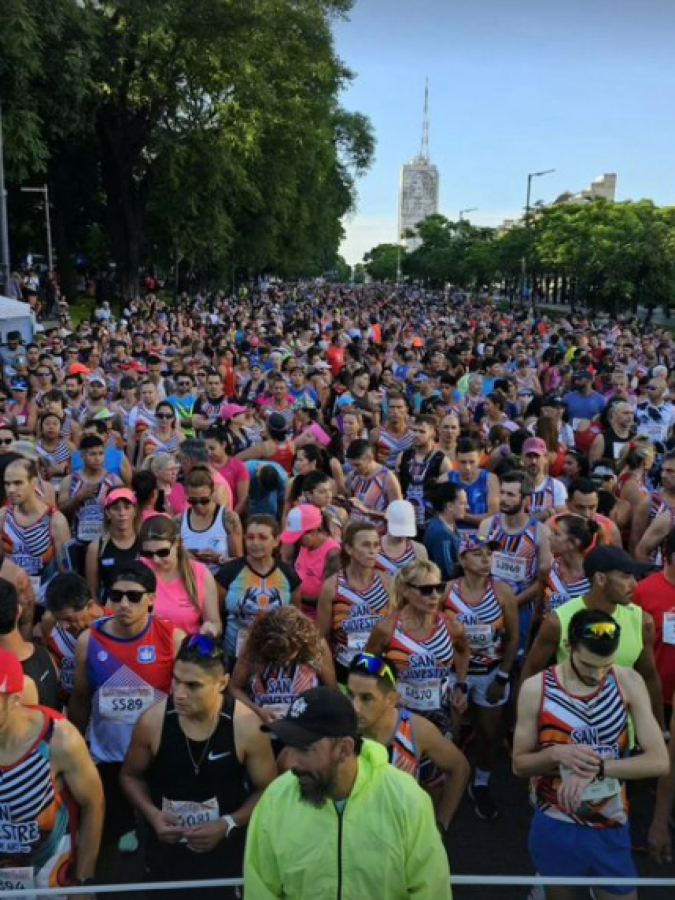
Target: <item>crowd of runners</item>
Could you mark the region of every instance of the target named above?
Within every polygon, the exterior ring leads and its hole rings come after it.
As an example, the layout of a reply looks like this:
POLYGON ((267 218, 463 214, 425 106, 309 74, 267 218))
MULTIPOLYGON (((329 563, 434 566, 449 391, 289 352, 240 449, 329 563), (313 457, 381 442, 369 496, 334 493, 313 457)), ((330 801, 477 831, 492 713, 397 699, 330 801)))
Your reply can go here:
MULTIPOLYGON (((531 870, 545 876, 609 877, 629 882, 595 890, 597 900, 637 896, 626 782, 651 779, 654 802, 646 847, 670 875, 675 746, 668 738, 675 685, 675 343, 667 331, 579 318, 551 320, 481 301, 414 290, 298 283, 168 301, 152 295, 71 329, 66 322, 25 343, 16 332, 0 350, 0 882, 3 889, 93 885, 104 853, 141 854, 148 881, 242 876, 249 900, 314 897, 448 898, 449 874, 443 840, 466 793, 479 820, 509 819, 491 790, 494 768, 505 757, 532 803, 531 870)), ((547 900, 589 896, 569 888, 547 887, 547 900)), ((486 831, 486 854, 500 829, 486 831)))

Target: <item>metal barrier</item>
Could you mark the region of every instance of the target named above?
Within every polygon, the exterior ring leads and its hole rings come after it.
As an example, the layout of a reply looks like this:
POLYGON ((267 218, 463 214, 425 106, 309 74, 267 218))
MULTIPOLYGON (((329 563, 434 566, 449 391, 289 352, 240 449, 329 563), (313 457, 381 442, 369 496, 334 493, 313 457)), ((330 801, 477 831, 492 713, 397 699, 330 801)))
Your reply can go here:
MULTIPOLYGON (((451 880, 452 887, 465 886, 491 886, 497 888, 509 886, 520 886, 524 887, 541 886, 596 887, 633 887, 638 889, 646 887, 665 888, 675 888, 675 878, 658 879, 654 878, 621 879, 611 878, 548 878, 540 876, 496 876, 474 875, 452 875, 451 880)), ((7 891, 3 889, 2 898, 24 898, 32 900, 45 898, 82 895, 139 892, 149 892, 244 886, 243 878, 188 881, 96 885, 91 887, 53 888, 34 888, 26 890, 7 891)))

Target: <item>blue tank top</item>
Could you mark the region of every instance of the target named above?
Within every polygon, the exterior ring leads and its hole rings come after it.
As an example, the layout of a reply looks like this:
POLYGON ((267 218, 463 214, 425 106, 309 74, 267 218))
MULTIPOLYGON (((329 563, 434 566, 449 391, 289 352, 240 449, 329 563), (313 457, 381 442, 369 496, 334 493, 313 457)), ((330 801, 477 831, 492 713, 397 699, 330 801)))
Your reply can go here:
MULTIPOLYGON (((478 477, 475 482, 471 484, 467 484, 460 479, 459 473, 454 471, 449 473, 449 481, 457 485, 465 491, 467 498, 469 513, 473 515, 487 513, 488 509, 488 492, 489 474, 486 470, 481 469, 478 477)), ((458 529, 465 531, 477 531, 475 527, 458 521, 458 529)))

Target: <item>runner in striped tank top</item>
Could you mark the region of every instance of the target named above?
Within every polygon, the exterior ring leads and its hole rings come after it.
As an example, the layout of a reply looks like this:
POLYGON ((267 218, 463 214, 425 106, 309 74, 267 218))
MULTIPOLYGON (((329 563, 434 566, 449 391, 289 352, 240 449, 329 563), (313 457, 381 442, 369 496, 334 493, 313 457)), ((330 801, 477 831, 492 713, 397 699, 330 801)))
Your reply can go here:
POLYGON ((45 412, 40 415, 38 422, 38 437, 35 447, 40 459, 41 468, 45 478, 50 481, 54 488, 58 490, 62 480, 70 471, 70 461, 75 449, 74 445, 60 437, 62 419, 56 412, 45 412))
MULTIPOLYGON (((532 778, 536 809, 530 834, 530 852, 537 871, 546 876, 635 878, 636 872, 632 857, 625 790, 622 779, 651 777, 669 772, 668 754, 642 677, 633 670, 613 665, 621 637, 621 628, 611 616, 601 611, 584 609, 572 617, 567 634, 571 654, 564 662, 526 680, 521 688, 513 752, 513 768, 517 775, 532 778), (629 716, 633 723, 641 752, 636 758, 630 756, 629 716)), ((626 895, 626 890, 617 888, 610 893, 626 895)))
POLYGON ((411 563, 397 575, 394 582, 396 610, 380 622, 374 630, 367 644, 367 652, 383 656, 392 661, 397 672, 397 689, 405 706, 436 723, 443 734, 450 732, 450 717, 452 708, 462 711, 466 706, 466 681, 469 664, 469 647, 463 628, 452 614, 445 616, 441 610, 444 588, 438 567, 426 560, 411 563))
POLYGON ((450 740, 446 739, 431 721, 400 706, 394 666, 388 659, 363 652, 352 660, 348 676, 347 691, 356 711, 359 733, 365 738, 378 742, 387 748, 391 764, 425 784, 425 771, 431 768, 443 778, 442 789, 432 793, 437 820, 444 829, 448 828, 461 801, 470 773, 470 767, 465 757, 450 740))
POLYGON ((584 557, 602 533, 598 523, 573 514, 564 514, 554 518, 549 526, 551 551, 554 558, 553 564, 544 586, 540 607, 537 611, 536 619, 555 610, 570 600, 587 594, 591 586, 583 568, 584 557))
POLYGON ((413 434, 409 424, 408 407, 404 396, 396 392, 391 392, 388 397, 386 426, 385 422, 371 434, 371 440, 375 447, 376 461, 391 470, 395 470, 399 458, 402 453, 413 446, 413 434))
POLYGON ((490 542, 493 551, 492 562, 492 574, 497 581, 506 584, 518 598, 519 632, 519 652, 524 654, 529 638, 535 601, 539 599, 541 593, 540 580, 546 577, 551 567, 550 543, 548 527, 536 520, 527 510, 529 495, 529 484, 523 472, 508 472, 500 478, 500 512, 482 523, 479 533, 490 542))
POLYGON ((0 534, 2 542, 3 555, 26 572, 31 582, 36 599, 40 600, 39 593, 50 577, 55 574, 65 555, 65 546, 70 539, 70 530, 63 514, 43 501, 38 494, 38 473, 36 464, 32 460, 22 459, 12 463, 5 470, 5 484, 9 506, 0 511, 0 534))
POLYGON ((74 572, 59 573, 51 580, 47 588, 45 598, 46 611, 40 623, 40 632, 42 641, 57 661, 59 672, 59 695, 64 707, 68 704, 73 689, 75 666, 75 647, 78 636, 100 618, 107 614, 105 609, 93 600, 86 581, 82 576, 74 572))
POLYGON ((460 545, 459 558, 464 575, 451 583, 444 609, 457 620, 465 630, 470 645, 470 659, 468 680, 468 699, 472 707, 476 752, 476 769, 473 783, 470 788, 476 814, 483 819, 492 820, 499 814, 489 791, 489 780, 494 767, 494 750, 504 708, 510 696, 510 675, 517 655, 519 634, 516 598, 508 586, 493 579, 491 575, 492 553, 490 544, 481 536, 467 536, 460 545))
POLYGON ((633 521, 632 538, 636 557, 641 561, 649 562, 656 568, 663 564, 663 545, 668 534, 675 525, 675 497, 669 486, 675 481, 675 454, 668 454, 664 460, 661 472, 663 489, 661 493, 654 493, 637 508, 633 521))
POLYGON ((370 522, 376 526, 380 535, 384 534, 386 527, 385 513, 389 503, 402 498, 400 485, 395 475, 375 462, 372 449, 367 440, 357 439, 351 443, 347 450, 347 457, 353 468, 345 480, 345 490, 347 495, 351 518, 356 521, 370 522))
POLYGON ((292 605, 275 609, 257 619, 250 630, 245 650, 238 659, 228 688, 232 695, 257 713, 264 724, 284 716, 295 698, 302 692, 321 685, 336 687, 334 667, 329 647, 319 634, 313 622, 292 605))
POLYGON ((102 831, 104 798, 100 780, 83 739, 72 725, 59 714, 46 708, 23 706, 20 700, 24 685, 24 677, 20 662, 10 653, 0 649, 0 700, 3 710, 3 724, 0 736, 0 884, 14 889, 61 888, 93 876, 102 831))
POLYGON ((378 555, 377 567, 393 577, 407 565, 417 559, 426 560, 428 556, 427 551, 423 544, 413 540, 417 531, 415 512, 413 505, 408 500, 395 500, 389 506, 386 513, 387 523, 387 531, 381 540, 381 549, 378 555))
POLYGON ((367 522, 350 522, 344 532, 343 559, 344 567, 336 574, 327 579, 320 594, 317 607, 317 626, 321 635, 329 641, 335 662, 338 681, 342 684, 346 682, 348 667, 354 655, 363 650, 374 627, 390 610, 390 579, 376 571, 377 556, 380 549, 380 540, 375 527, 367 522))

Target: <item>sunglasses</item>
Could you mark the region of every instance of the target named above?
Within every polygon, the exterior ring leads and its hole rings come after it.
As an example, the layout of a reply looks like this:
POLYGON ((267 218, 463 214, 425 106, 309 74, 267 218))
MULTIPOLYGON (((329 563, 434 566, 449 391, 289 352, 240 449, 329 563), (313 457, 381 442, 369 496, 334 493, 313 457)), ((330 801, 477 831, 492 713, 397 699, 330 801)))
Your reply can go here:
POLYGON ((433 584, 425 585, 417 585, 412 583, 408 583, 408 586, 413 588, 419 592, 422 596, 429 597, 435 594, 439 594, 444 593, 446 586, 445 581, 433 584))
POLYGON ((180 387, 191 387, 192 382, 188 381, 178 381, 177 384, 180 387))
POLYGON ((108 597, 111 603, 121 603, 126 598, 131 604, 139 604, 147 594, 147 590, 122 590, 112 589, 109 593, 108 597))
POLYGON ((617 623, 613 622, 599 622, 585 625, 582 630, 581 637, 587 639, 591 639, 600 640, 604 638, 613 638, 617 632, 619 627, 617 623))
POLYGON ((14 439, 12 438, 3 438, 5 439, 0 439, 0 445, 7 446, 11 445, 14 441, 14 439))
POLYGON ((187 497, 189 505, 194 506, 203 506, 205 507, 212 503, 212 498, 193 498, 187 497))
POLYGON ((385 660, 372 654, 363 652, 354 657, 350 666, 350 670, 356 672, 360 669, 364 669, 370 674, 383 678, 388 677, 392 685, 396 688, 396 681, 391 667, 385 660))
POLYGON ((157 415, 156 413, 156 418, 162 420, 172 420, 175 418, 173 414, 166 413, 166 414, 162 413, 158 413, 157 415))
POLYGON ((141 555, 145 557, 150 559, 157 558, 164 559, 168 558, 171 552, 172 547, 155 550, 143 549, 141 555))
POLYGON ((48 377, 52 375, 51 371, 41 371, 37 373, 38 377, 48 377))
POLYGON ((182 646, 188 649, 197 651, 200 656, 211 659, 222 659, 224 654, 222 649, 211 637, 204 635, 194 635, 184 639, 182 646))

